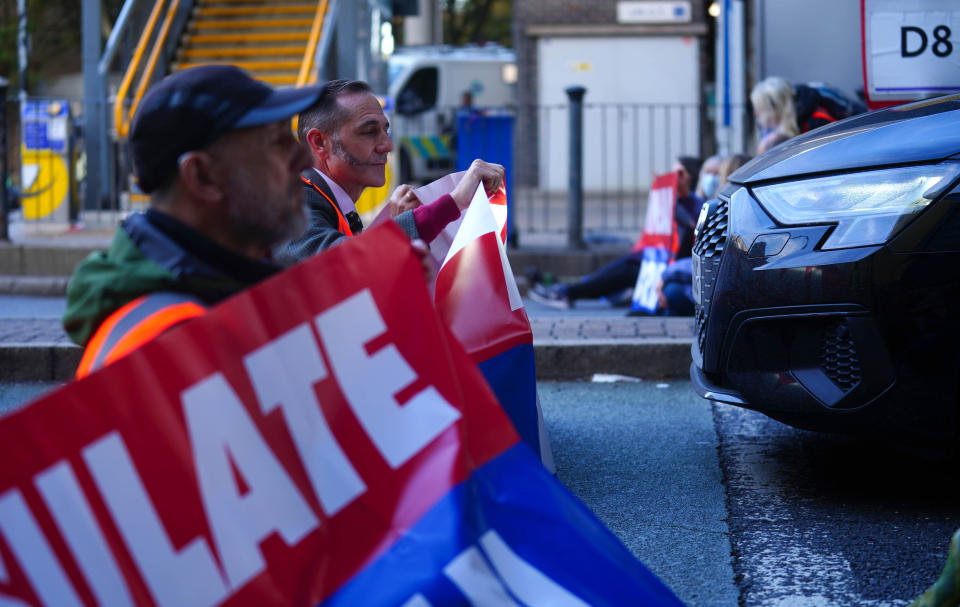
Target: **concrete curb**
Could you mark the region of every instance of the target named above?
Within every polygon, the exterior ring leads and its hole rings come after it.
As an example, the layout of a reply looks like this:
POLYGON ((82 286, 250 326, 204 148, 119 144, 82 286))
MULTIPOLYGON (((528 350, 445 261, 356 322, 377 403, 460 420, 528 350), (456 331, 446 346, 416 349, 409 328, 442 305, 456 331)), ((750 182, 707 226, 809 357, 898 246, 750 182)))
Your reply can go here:
MULTIPOLYGON (((587 380, 595 373, 613 373, 647 379, 685 378, 689 371, 691 341, 679 339, 658 341, 621 340, 617 341, 534 343, 534 353, 538 380, 587 380)), ((8 343, 0 345, 0 382, 33 382, 66 381, 72 379, 82 354, 81 348, 72 344, 54 343, 8 343)))
POLYGON ((11 295, 39 296, 50 297, 65 297, 69 277, 65 276, 18 276, 0 275, 0 294, 11 295))
POLYGON ((538 380, 587 380, 595 373, 611 373, 647 379, 661 379, 686 377, 690 371, 692 339, 666 339, 662 340, 641 340, 577 341, 534 344, 534 349, 538 380))
POLYGON ((67 381, 72 379, 82 356, 82 350, 77 346, 68 344, 48 343, 7 343, 0 346, 0 382, 38 382, 67 381))

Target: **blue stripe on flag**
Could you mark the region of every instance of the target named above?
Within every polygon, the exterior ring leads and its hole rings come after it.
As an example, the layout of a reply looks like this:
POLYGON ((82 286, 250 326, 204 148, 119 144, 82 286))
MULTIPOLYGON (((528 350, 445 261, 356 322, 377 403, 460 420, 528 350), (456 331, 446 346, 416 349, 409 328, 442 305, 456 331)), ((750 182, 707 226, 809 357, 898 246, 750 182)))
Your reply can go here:
POLYGON ((534 352, 532 344, 523 344, 509 349, 478 364, 479 368, 522 439, 536 454, 540 454, 539 432, 536 401, 537 397, 535 375, 534 352))
POLYGON ((633 605, 678 606, 683 605, 663 583, 640 563, 593 514, 547 471, 526 447, 517 444, 475 471, 470 478, 453 489, 379 558, 349 581, 323 604, 327 606, 401 605, 419 593, 432 606, 467 604, 466 591, 453 563, 468 553, 480 556, 480 567, 460 568, 478 589, 503 588, 519 604, 545 604, 543 578, 564 592, 594 606, 633 605), (506 566, 485 540, 494 535, 520 560, 529 565, 541 578, 524 573, 524 566, 506 566))

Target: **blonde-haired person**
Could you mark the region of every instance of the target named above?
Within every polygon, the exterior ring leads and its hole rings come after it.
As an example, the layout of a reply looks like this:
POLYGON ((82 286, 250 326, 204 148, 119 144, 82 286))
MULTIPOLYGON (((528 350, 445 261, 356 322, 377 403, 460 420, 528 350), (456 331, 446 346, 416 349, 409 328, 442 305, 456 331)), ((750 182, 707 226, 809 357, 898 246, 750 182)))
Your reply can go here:
POLYGON ((723 187, 727 182, 731 174, 749 161, 751 157, 745 154, 735 153, 727 156, 722 159, 718 170, 718 176, 719 180, 718 189, 723 187))
MULTIPOLYGON (((800 130, 797 123, 797 118, 793 87, 784 79, 780 77, 768 77, 755 85, 751 92, 750 97, 755 119, 760 131, 760 142, 769 137, 776 139, 777 143, 800 134, 800 130)), ((768 149, 773 146, 768 144, 764 148, 768 149)))

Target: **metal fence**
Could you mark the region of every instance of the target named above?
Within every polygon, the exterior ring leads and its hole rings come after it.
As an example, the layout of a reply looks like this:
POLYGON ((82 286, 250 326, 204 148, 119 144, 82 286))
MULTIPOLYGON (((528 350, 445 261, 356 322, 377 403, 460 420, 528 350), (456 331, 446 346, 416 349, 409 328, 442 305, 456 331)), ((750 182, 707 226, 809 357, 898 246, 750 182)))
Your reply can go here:
MULTIPOLYGON (((582 125, 582 232, 588 242, 633 242, 642 230, 649 186, 655 175, 669 171, 678 155, 701 156, 703 113, 700 105, 621 103, 583 104, 582 125)), ((83 200, 83 180, 98 178, 86 172, 84 143, 81 129, 82 101, 76 100, 29 98, 33 113, 24 114, 18 100, 7 100, 4 132, 7 136, 8 207, 12 224, 19 222, 52 230, 80 221, 87 225, 111 225, 132 208, 129 195, 130 171, 125 146, 112 140, 115 183, 100 188, 114 193, 97 201, 83 200), (43 118, 42 110, 63 101, 69 109, 66 121, 55 125, 53 115, 43 118), (50 142, 64 139, 63 148, 50 149, 50 142), (33 150, 39 142, 49 147, 47 153, 33 150), (66 187, 50 185, 60 179, 66 187)), ((475 115, 510 116, 512 123, 508 173, 511 184, 511 217, 517 238, 514 242, 522 246, 564 246, 569 228, 571 134, 569 105, 542 105, 525 107, 470 109, 475 115)), ((434 171, 448 172, 456 169, 457 116, 464 108, 449 108, 445 111, 412 118, 392 116, 392 135, 399 149, 402 139, 436 133, 451 149, 447 160, 433 158, 434 171)))
MULTIPOLYGON (((511 200, 513 225, 521 245, 564 245, 570 226, 570 159, 571 153, 570 104, 501 108, 445 108, 440 111, 426 111, 414 116, 393 116, 391 129, 399 154, 436 155, 437 147, 450 146, 454 157, 459 149, 483 157, 483 150, 496 150, 495 155, 484 159, 507 164, 508 178, 512 185, 511 200), (465 149, 457 132, 465 111, 472 116, 512 117, 510 153, 503 155, 502 147, 492 142, 477 144, 475 140, 465 149), (409 143, 411 139, 427 139, 432 135, 444 139, 433 145, 427 140, 417 153, 409 143)), ((655 175, 670 171, 677 157, 682 155, 701 156, 702 107, 695 104, 589 103, 582 106, 582 231, 587 241, 633 242, 642 229, 649 186, 655 175)), ((433 157, 433 172, 465 167, 472 158, 452 159, 446 166, 433 157)), ((407 159, 402 159, 401 181, 411 176, 418 183, 424 176, 406 169, 407 159)), ((502 129, 492 129, 491 136, 503 137, 502 129)))
MULTIPOLYGON (((664 105, 629 103, 588 104, 583 104, 582 127, 582 231, 586 240, 634 240, 642 229, 649 187, 655 175, 669 171, 677 157, 683 155, 700 156, 700 107, 696 105, 664 105)), ((516 139, 514 217, 518 231, 526 244, 557 244, 569 230, 570 178, 570 154, 573 135, 570 131, 570 105, 530 107, 518 116, 515 132, 516 139)))

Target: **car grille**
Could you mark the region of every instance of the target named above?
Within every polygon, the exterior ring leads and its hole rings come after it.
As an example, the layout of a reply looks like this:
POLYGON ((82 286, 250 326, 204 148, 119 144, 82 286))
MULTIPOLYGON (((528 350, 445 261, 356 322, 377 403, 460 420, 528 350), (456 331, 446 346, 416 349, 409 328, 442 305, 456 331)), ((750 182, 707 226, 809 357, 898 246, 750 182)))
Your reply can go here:
POLYGON ((700 258, 700 270, 701 292, 700 304, 696 307, 694 318, 698 341, 698 347, 703 353, 707 322, 716 278, 722 254, 727 240, 728 212, 728 202, 721 199, 714 212, 708 216, 702 229, 698 236, 693 248, 693 253, 700 258))
POLYGON ((844 392, 848 392, 861 381, 861 372, 860 363, 848 325, 845 320, 837 320, 829 325, 824 332, 820 352, 820 365, 825 374, 844 392))

